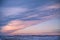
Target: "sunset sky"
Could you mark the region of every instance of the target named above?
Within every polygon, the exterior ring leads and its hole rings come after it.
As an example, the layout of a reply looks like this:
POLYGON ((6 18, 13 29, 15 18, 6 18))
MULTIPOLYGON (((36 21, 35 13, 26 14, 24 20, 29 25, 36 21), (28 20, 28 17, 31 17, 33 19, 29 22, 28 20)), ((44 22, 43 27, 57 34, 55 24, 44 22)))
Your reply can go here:
POLYGON ((0 34, 9 35, 28 35, 26 34, 30 35, 35 34, 33 35, 60 35, 59 33, 60 33, 59 31, 60 29, 59 27, 60 25, 59 26, 60 22, 59 19, 60 21, 60 15, 59 17, 60 13, 59 9, 60 11, 59 0, 2 0, 1 3, 1 7, 0 5, 1 9, 1 11, 0 15, 1 13, 0 18, 0 23, 1 33, 0 34))

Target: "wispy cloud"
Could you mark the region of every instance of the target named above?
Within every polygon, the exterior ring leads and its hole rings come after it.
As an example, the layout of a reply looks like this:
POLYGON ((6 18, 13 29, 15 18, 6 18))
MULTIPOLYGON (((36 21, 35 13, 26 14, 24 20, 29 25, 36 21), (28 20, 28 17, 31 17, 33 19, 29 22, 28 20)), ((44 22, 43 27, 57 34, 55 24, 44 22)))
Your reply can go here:
MULTIPOLYGON (((59 11, 58 11, 60 7, 59 4, 52 4, 51 6, 50 4, 44 4, 44 2, 41 2, 40 4, 39 0, 37 2, 33 0, 33 1, 31 0, 31 1, 23 1, 21 0, 21 3, 20 3, 20 1, 18 3, 16 1, 14 2, 14 1, 11 1, 10 2, 8 1, 8 2, 6 2, 6 4, 3 5, 6 5, 6 7, 2 7, 2 15, 3 17, 1 18, 2 20, 1 20, 2 22, 1 22, 3 25, 1 29, 1 31, 2 33, 10 34, 11 33, 12 34, 13 33, 14 34, 14 32, 17 32, 18 35, 19 33, 22 32, 22 31, 19 32, 19 30, 24 30, 24 29, 29 27, 33 25, 39 24, 38 23, 42 23, 43 22, 51 19, 59 15, 59 11), (11 7, 9 7, 9 4, 10 4, 11 7), (11 2, 13 3, 11 6, 11 2), (8 22, 7 24, 5 22, 8 22), (7 25, 4 25, 4 23, 7 25), (14 4, 17 3, 16 5, 14 4), (51 12, 50 10, 52 10, 51 12), (25 4, 24 3, 25 2, 25 4), (31 3, 31 2, 33 2, 31 3), (7 4, 7 3, 9 3, 7 4), (19 4, 21 4, 19 5, 19 4), (23 5, 21 6, 21 5, 23 5), (57 9, 55 10, 55 9, 57 9), (3 17, 5 17, 3 18, 3 17), (7 21, 7 20, 9 20, 7 21), (44 5, 43 5, 44 4, 44 5), (17 6, 16 5, 17 5, 17 6), (15 7, 16 6, 16 7, 15 7), (18 6, 19 6, 19 7, 18 6), (53 10, 54 9, 54 10, 53 10), (57 11, 56 11, 57 10, 57 11), (9 21, 9 22, 8 22, 9 21), (17 31, 18 31, 18 32, 17 31)), ((46 2, 46 1, 45 1, 46 2)), ((23 31, 24 32, 24 31, 23 31)))
MULTIPOLYGON (((35 20, 31 21, 26 21, 18 20, 14 20, 10 21, 7 25, 2 27, 1 31, 2 33, 11 34, 20 30, 22 30, 29 27, 33 25, 35 25, 39 23, 41 23, 50 19, 54 17, 56 17, 56 15, 52 15, 50 16, 42 17, 43 19, 44 20, 40 19, 42 20, 37 20, 33 21, 35 20)), ((17 32, 17 34, 18 34, 18 33, 17 32)))
POLYGON ((6 8, 2 8, 3 15, 6 16, 16 15, 22 13, 26 12, 30 9, 26 8, 20 7, 6 7, 8 8, 4 7, 6 8))
POLYGON ((18 20, 14 20, 10 22, 5 26, 1 28, 3 29, 0 31, 5 32, 10 32, 15 31, 20 29, 24 29, 24 28, 32 25, 37 23, 39 21, 22 21, 18 20))
POLYGON ((49 5, 46 4, 37 8, 38 10, 43 11, 49 10, 56 9, 60 8, 59 4, 55 4, 49 5))

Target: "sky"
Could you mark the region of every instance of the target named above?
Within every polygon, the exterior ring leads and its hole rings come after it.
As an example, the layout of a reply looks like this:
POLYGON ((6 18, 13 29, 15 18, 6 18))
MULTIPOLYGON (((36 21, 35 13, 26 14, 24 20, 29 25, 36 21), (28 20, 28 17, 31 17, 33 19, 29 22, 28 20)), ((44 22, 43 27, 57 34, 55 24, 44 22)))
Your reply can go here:
POLYGON ((1 34, 8 35, 27 35, 25 34, 30 35, 34 34, 37 35, 60 35, 59 32, 60 34, 59 29, 60 31, 59 26, 60 15, 59 17, 60 13, 59 9, 60 11, 59 0, 1 0, 1 1, 0 5, 1 3, 0 9, 1 7, 0 11, 1 9, 0 15, 1 13, 0 18, 0 31, 1 29, 0 33, 1 31, 0 36, 1 34))

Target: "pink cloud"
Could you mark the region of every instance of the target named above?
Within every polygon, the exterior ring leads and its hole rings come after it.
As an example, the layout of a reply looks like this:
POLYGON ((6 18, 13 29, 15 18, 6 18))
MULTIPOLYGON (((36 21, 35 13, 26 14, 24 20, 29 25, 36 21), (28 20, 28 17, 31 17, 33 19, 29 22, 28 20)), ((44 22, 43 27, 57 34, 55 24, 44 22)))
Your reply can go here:
POLYGON ((19 30, 32 25, 37 23, 39 21, 26 21, 16 20, 12 20, 14 21, 10 21, 6 26, 2 27, 2 30, 1 31, 6 33, 9 32, 14 31, 19 29, 19 30))
MULTIPOLYGON (((41 23, 48 20, 53 18, 57 16, 56 15, 53 15, 49 16, 43 17, 42 16, 43 20, 39 20, 33 21, 35 20, 31 21, 27 21, 17 20, 13 20, 9 22, 6 26, 2 27, 1 31, 2 33, 11 34, 16 34, 14 33, 15 31, 17 35, 18 34, 24 32, 24 31, 19 32, 21 31, 18 30, 24 30, 24 29, 29 27, 33 25, 35 25, 39 23, 41 23)), ((33 31, 29 32, 30 35, 31 32, 33 31)), ((25 33, 26 33, 26 32, 25 31, 25 33)), ((34 33, 35 33, 35 32, 34 31, 34 33)))

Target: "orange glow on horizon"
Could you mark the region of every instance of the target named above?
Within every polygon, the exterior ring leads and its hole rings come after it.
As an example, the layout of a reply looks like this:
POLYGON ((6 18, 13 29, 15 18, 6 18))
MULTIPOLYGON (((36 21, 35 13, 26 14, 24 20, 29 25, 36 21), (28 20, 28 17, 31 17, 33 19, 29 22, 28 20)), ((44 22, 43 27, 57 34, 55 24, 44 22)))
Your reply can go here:
POLYGON ((7 32, 17 30, 19 30, 29 26, 34 24, 38 22, 39 21, 26 21, 26 22, 18 20, 12 20, 14 21, 10 21, 6 26, 2 27, 2 31, 1 29, 2 32, 7 32))

